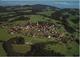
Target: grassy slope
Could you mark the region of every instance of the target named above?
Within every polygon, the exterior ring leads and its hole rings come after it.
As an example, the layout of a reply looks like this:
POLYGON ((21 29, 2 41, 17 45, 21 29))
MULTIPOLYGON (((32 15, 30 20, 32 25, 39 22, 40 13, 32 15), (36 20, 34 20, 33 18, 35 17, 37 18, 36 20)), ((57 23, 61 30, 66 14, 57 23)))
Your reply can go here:
POLYGON ((7 40, 12 37, 9 33, 8 35, 8 32, 5 30, 7 29, 0 28, 0 40, 6 41, 7 40))
POLYGON ((2 43, 0 43, 0 56, 6 56, 6 52, 4 50, 2 46, 2 43))
MULTIPOLYGON (((78 44, 74 42, 70 42, 72 43, 62 44, 64 43, 60 44, 59 43, 55 44, 54 43, 52 44, 47 44, 45 48, 45 49, 50 50, 54 50, 56 52, 60 52, 61 54, 70 55, 77 55, 78 53, 78 44), (72 49, 69 49, 70 48, 72 49)), ((9 39, 10 38, 11 38, 15 36, 21 36, 21 34, 16 34, 12 36, 13 35, 7 34, 9 33, 5 30, 7 29, 4 29, 0 28, 0 40, 4 40, 2 41, 6 40, 5 41, 9 39)), ((43 42, 54 41, 52 39, 42 38, 44 37, 40 38, 35 38, 24 36, 25 40, 25 41, 32 42, 34 45, 34 43, 43 42)), ((49 18, 41 16, 42 15, 30 15, 30 22, 36 23, 38 21, 45 21, 49 20, 49 18)), ((21 46, 21 48, 20 47, 20 46, 15 45, 14 49, 17 53, 17 51, 24 52, 26 51, 23 51, 27 49, 23 49, 25 48, 21 46), (15 50, 18 49, 20 48, 20 49, 23 48, 22 50, 15 50)), ((27 22, 25 21, 16 21, 11 23, 14 25, 19 24, 24 24, 27 22)), ((6 55, 2 47, 2 44, 0 44, 0 52, 1 50, 0 55, 6 55)), ((42 14, 49 15, 53 12, 51 11, 47 12, 41 12, 38 14, 42 14)), ((63 32, 64 34, 65 29, 63 27, 59 29, 59 32, 63 32)), ((73 23, 69 21, 69 23, 70 23, 72 27, 73 27, 77 26, 73 23)), ((50 20, 56 24, 56 22, 58 22, 60 21, 50 20)), ((69 18, 73 18, 75 17, 71 17, 69 18)), ((23 35, 22 34, 22 36, 23 36, 23 35)))

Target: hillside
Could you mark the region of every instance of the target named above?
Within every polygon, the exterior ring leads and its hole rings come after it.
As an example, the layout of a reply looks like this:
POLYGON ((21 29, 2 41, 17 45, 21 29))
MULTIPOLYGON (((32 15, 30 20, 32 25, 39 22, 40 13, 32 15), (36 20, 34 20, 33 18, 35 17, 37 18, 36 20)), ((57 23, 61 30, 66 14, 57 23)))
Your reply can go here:
POLYGON ((38 55, 45 56, 49 56, 47 55, 52 56, 52 55, 55 56, 78 56, 79 54, 79 12, 78 14, 79 10, 80 9, 72 9, 68 8, 62 9, 59 8, 46 5, 45 5, 35 4, 37 5, 33 5, 17 6, 12 6, 4 7, 0 6, 0 55, 3 56, 29 56, 27 55, 32 56, 37 56, 35 55, 40 56, 38 55))

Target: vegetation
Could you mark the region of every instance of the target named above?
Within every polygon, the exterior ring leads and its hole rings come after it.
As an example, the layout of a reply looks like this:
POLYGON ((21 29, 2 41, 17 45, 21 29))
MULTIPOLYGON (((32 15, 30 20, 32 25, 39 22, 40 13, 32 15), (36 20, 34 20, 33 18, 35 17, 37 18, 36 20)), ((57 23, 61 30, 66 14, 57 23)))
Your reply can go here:
POLYGON ((49 56, 47 55, 52 56, 79 56, 79 12, 78 14, 79 10, 80 9, 60 9, 58 8, 45 5, 41 5, 37 4, 38 5, 29 5, 21 6, 22 8, 15 6, 14 5, 14 9, 11 7, 1 7, 0 10, 0 56, 37 56, 35 55, 40 56, 38 55, 43 56, 49 56))

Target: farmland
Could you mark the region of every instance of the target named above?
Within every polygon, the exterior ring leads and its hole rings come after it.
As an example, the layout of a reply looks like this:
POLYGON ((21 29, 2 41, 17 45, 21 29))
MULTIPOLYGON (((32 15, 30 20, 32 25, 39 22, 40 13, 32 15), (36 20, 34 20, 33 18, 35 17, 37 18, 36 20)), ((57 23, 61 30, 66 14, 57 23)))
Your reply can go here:
POLYGON ((29 5, 31 6, 25 5, 27 6, 20 6, 16 7, 18 6, 10 7, 1 7, 0 10, 0 56, 78 56, 79 54, 79 37, 78 39, 79 35, 79 12, 78 14, 79 9, 63 9, 55 8, 45 5, 47 6, 43 5, 29 5))

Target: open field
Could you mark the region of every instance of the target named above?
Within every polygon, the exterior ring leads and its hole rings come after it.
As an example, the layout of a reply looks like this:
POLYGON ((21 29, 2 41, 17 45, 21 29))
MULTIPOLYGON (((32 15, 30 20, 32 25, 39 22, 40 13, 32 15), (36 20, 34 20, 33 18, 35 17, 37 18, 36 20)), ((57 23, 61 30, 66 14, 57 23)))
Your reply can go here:
POLYGON ((78 56, 79 54, 79 37, 78 39, 79 35, 78 36, 79 32, 79 19, 78 17, 79 15, 77 11, 79 10, 77 9, 58 9, 58 11, 55 7, 53 10, 53 8, 48 6, 45 8, 42 7, 46 5, 38 5, 43 8, 39 9, 35 9, 36 5, 35 7, 31 6, 26 6, 25 8, 25 6, 21 8, 19 6, 18 9, 15 5, 14 9, 10 7, 9 8, 11 9, 7 10, 6 11, 7 7, 6 7, 4 11, 3 9, 0 13, 0 56, 28 56, 28 55, 31 56, 41 55, 42 56, 59 56, 57 55, 62 56, 62 55, 65 56, 78 56), (74 12, 76 13, 73 13, 74 12))

